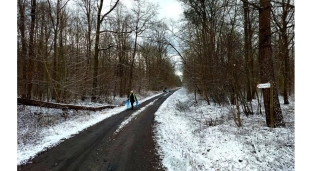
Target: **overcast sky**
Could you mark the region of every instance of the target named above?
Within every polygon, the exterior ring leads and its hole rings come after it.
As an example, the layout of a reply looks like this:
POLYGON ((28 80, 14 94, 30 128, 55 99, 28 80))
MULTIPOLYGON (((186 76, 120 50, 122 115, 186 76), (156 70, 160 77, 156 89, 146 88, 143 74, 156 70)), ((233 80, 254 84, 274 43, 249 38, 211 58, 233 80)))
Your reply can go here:
MULTIPOLYGON (((165 18, 169 19, 178 20, 183 11, 181 5, 181 3, 176 0, 145 0, 147 1, 158 4, 159 6, 159 11, 158 9, 159 17, 160 19, 165 18)), ((130 7, 134 0, 122 0, 121 2, 127 6, 130 7)))
POLYGON ((181 3, 176 0, 156 0, 158 1, 154 1, 159 4, 160 7, 159 12, 159 17, 162 18, 166 18, 170 19, 171 18, 175 20, 178 20, 183 11, 181 5, 181 3))

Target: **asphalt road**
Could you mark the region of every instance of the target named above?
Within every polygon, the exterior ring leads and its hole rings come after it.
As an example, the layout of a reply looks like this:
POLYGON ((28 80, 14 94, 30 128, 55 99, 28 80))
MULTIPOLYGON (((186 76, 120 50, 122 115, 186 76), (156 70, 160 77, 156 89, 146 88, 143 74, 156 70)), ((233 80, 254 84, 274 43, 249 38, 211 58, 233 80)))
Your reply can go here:
POLYGON ((153 134, 154 114, 158 109, 159 107, 174 91, 160 95, 144 102, 133 110, 129 109, 117 114, 90 127, 80 133, 52 148, 39 154, 32 160, 25 165, 17 166, 17 170, 24 171, 93 171, 145 171, 164 170, 160 163, 159 157, 156 153, 155 147, 155 143, 153 139, 153 134), (148 104, 155 100, 154 104, 149 106, 138 115, 120 131, 116 135, 114 133, 121 123, 135 112, 148 104))

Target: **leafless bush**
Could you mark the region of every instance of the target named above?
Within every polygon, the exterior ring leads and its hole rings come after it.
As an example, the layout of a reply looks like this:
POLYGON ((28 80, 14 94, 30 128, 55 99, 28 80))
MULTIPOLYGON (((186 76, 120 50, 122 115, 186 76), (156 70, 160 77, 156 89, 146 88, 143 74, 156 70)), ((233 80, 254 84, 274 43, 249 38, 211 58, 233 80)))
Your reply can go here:
POLYGON ((180 112, 185 112, 189 111, 189 109, 192 104, 191 104, 188 102, 182 102, 178 100, 178 102, 176 104, 176 109, 180 112))
POLYGON ((105 96, 104 99, 105 102, 109 104, 113 104, 113 100, 112 96, 105 96))
POLYGON ((18 106, 17 119, 17 140, 18 144, 25 144, 28 142, 34 142, 37 138, 39 130, 39 126, 40 127, 37 121, 37 118, 27 107, 23 106, 18 106))
POLYGON ((54 115, 46 114, 47 115, 42 115, 36 120, 38 121, 40 125, 49 126, 51 126, 55 124, 56 117, 54 115))
POLYGON ((210 120, 206 119, 205 120, 205 125, 210 126, 216 126, 217 124, 217 120, 216 119, 214 120, 213 121, 211 117, 210 120))

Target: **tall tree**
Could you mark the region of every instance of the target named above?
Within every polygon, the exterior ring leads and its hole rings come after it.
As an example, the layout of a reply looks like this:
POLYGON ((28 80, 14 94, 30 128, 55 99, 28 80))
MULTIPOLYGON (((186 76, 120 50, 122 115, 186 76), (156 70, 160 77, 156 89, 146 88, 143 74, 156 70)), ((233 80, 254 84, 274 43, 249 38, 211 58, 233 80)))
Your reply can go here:
POLYGON ((137 0, 135 3, 133 10, 132 8, 133 16, 133 21, 132 30, 134 30, 134 41, 131 62, 130 66, 130 70, 129 77, 130 75, 128 87, 129 87, 128 93, 132 87, 133 77, 134 68, 135 58, 137 54, 137 51, 138 37, 148 28, 151 21, 153 17, 155 17, 157 11, 157 7, 154 5, 156 4, 148 3, 144 0, 137 0))
POLYGON ((38 81, 42 82, 41 83, 36 90, 37 90, 37 94, 35 96, 41 100, 45 99, 49 100, 51 97, 48 90, 50 88, 48 82, 49 84, 50 78, 49 80, 50 72, 49 64, 50 48, 50 44, 49 44, 51 36, 52 30, 51 26, 52 27, 51 23, 49 19, 50 18, 47 12, 49 9, 47 2, 42 2, 42 1, 38 3, 38 7, 36 12, 37 20, 37 29, 39 37, 37 38, 36 51, 37 73, 36 73, 38 81))
POLYGON ((64 10, 64 9, 69 1, 70 0, 63 2, 63 0, 57 0, 57 1, 54 8, 53 4, 49 1, 51 0, 48 0, 49 9, 50 11, 49 13, 51 22, 52 22, 54 36, 53 41, 53 61, 52 78, 50 78, 50 82, 52 83, 52 99, 57 100, 55 101, 60 101, 61 99, 59 89, 60 91, 60 73, 58 72, 59 62, 60 58, 58 52, 58 40, 60 28, 61 16, 62 10, 64 10))
MULTIPOLYGON (((273 101, 274 103, 273 105, 274 127, 282 126, 284 125, 282 112, 281 109, 278 97, 278 93, 277 88, 275 81, 274 69, 273 64, 272 54, 271 35, 270 17, 271 7, 271 3, 270 5, 271 0, 260 0, 259 19, 259 53, 260 73, 260 77, 262 83, 270 82, 272 84, 274 93, 273 101)), ((270 126, 271 119, 270 118, 270 89, 263 89, 264 106, 265 108, 266 120, 267 126, 270 126)))
POLYGON ((165 74, 166 70, 171 68, 163 68, 166 67, 167 51, 168 45, 166 41, 167 37, 167 32, 168 28, 166 24, 165 23, 161 21, 157 21, 152 24, 151 29, 150 36, 149 34, 151 44, 154 50, 153 57, 156 59, 154 65, 155 65, 154 72, 153 81, 152 81, 155 86, 152 86, 156 89, 160 89, 169 85, 163 85, 163 83, 167 83, 167 81, 165 81, 167 77, 162 76, 165 74))
POLYGON ((21 60, 22 68, 21 73, 22 71, 22 76, 21 80, 19 80, 21 88, 21 96, 22 98, 26 98, 27 88, 27 48, 26 31, 25 22, 26 18, 25 14, 26 6, 26 1, 24 0, 18 0, 18 4, 19 16, 18 25, 20 34, 21 44, 21 53, 20 51, 21 56, 21 60))
POLYGON ((294 27, 294 22, 293 24, 294 18, 294 7, 290 2, 292 1, 288 0, 282 0, 282 2, 276 2, 276 5, 281 7, 282 9, 277 11, 281 11, 280 20, 273 12, 273 18, 275 23, 274 23, 279 31, 280 39, 280 49, 279 54, 284 63, 283 72, 283 90, 284 104, 289 104, 289 102, 288 98, 289 94, 288 93, 290 88, 289 84, 290 80, 290 63, 289 58, 290 46, 290 42, 293 38, 293 35, 290 35, 288 30, 294 27))
POLYGON ((27 82, 28 87, 27 92, 27 97, 25 98, 31 99, 32 89, 32 83, 34 67, 34 54, 35 56, 34 49, 34 37, 35 31, 36 7, 36 0, 31 0, 31 25, 29 35, 29 46, 28 63, 29 64, 28 66, 29 70, 27 76, 27 82))
POLYGON ((86 35, 85 37, 86 41, 86 68, 84 72, 84 78, 82 88, 82 92, 81 99, 84 101, 87 95, 87 80, 89 72, 91 56, 92 56, 92 37, 91 35, 93 27, 94 19, 94 18, 95 0, 80 0, 79 5, 82 9, 84 13, 85 16, 84 17, 86 21, 87 25, 87 27, 85 31, 86 35))
POLYGON ((104 18, 110 14, 116 7, 118 4, 119 0, 117 0, 114 4, 110 9, 110 10, 103 15, 102 16, 102 12, 103 4, 104 0, 100 0, 99 4, 98 5, 97 11, 96 30, 95 38, 94 55, 94 61, 93 78, 92 91, 91 95, 92 95, 91 99, 94 103, 96 100, 96 92, 98 84, 98 74, 99 56, 99 51, 100 51, 99 47, 100 37, 100 33, 101 25, 104 20, 104 18))
POLYGON ((253 60, 251 56, 251 52, 252 48, 251 41, 252 37, 251 32, 251 24, 249 11, 250 11, 249 7, 248 0, 244 1, 243 0, 244 19, 244 39, 245 37, 244 44, 244 49, 245 63, 247 78, 247 100, 250 101, 252 100, 253 94, 252 87, 255 87, 251 77, 252 77, 251 71, 253 70, 253 60))
POLYGON ((128 73, 129 52, 131 47, 130 46, 130 42, 131 38, 130 35, 132 31, 130 27, 129 28, 131 16, 125 11, 125 6, 122 4, 118 6, 117 10, 115 10, 116 14, 116 19, 113 24, 112 29, 115 30, 114 34, 114 41, 116 44, 117 59, 116 63, 115 74, 118 78, 118 82, 116 79, 115 85, 116 83, 114 93, 118 88, 118 92, 119 96, 123 96, 128 90, 126 90, 127 85, 128 73))

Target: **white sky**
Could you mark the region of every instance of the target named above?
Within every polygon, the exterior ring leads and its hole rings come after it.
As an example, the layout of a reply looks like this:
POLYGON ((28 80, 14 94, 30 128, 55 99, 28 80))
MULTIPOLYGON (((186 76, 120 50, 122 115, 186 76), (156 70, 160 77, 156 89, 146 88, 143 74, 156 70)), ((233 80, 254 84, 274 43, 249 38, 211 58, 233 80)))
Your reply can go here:
POLYGON ((158 3, 160 7, 159 13, 159 17, 162 18, 172 19, 177 21, 180 17, 181 14, 182 16, 183 10, 180 3, 176 0, 156 0, 158 1, 153 1, 158 3))
MULTIPOLYGON (((181 14, 182 16, 183 10, 180 3, 176 0, 157 0, 155 1, 151 0, 147 0, 147 1, 158 4, 159 6, 159 11, 158 9, 159 14, 158 15, 160 19, 164 18, 176 20, 176 22, 179 18, 181 14)), ((132 3, 135 0, 126 0, 122 1, 126 6, 130 7, 132 3)))
MULTIPOLYGON (((209 170, 254 171, 296 171, 296 105, 293 98, 290 98, 290 105, 285 105, 280 100, 286 128, 268 128, 265 123, 265 118, 264 114, 259 114, 259 108, 255 104, 253 109, 257 114, 251 115, 247 118, 242 112, 241 117, 243 126, 239 128, 236 126, 230 113, 232 107, 227 105, 221 106, 214 104, 208 105, 203 101, 193 106, 194 94, 187 93, 186 89, 181 88, 170 96, 160 107, 155 114, 154 139, 159 147, 157 150, 161 157, 162 163, 169 171, 191 171, 198 170, 205 171, 209 170), (216 122, 216 126, 209 126, 206 124, 211 120, 216 122)), ((107 109, 96 112, 91 112, 89 116, 83 115, 78 115, 72 116, 67 120, 53 126, 45 127, 37 131, 36 138, 32 143, 24 143, 20 137, 26 134, 27 130, 25 125, 19 125, 21 118, 17 118, 17 133, 16 156, 18 166, 45 149, 56 145, 66 139, 99 122, 126 109, 125 105, 112 109, 107 109)), ((137 94, 139 104, 157 95, 162 94, 161 92, 155 92, 145 97, 137 94)), ((25 107, 26 113, 16 111, 18 116, 24 116, 29 115, 29 111, 38 111, 38 107, 25 107)), ((143 107, 122 123, 116 131, 115 134, 136 115, 147 107, 143 107)), ((53 109, 45 109, 52 113, 53 109)), ((89 103, 88 105, 96 106, 96 104, 89 103)), ((149 104, 147 105, 153 105, 154 101, 149 104)), ((41 112, 46 112, 41 108, 41 112)), ((120 101, 125 100, 121 97, 120 101)), ((260 110, 264 111, 263 106, 260 110)))
MULTIPOLYGON (((181 4, 181 3, 176 0, 146 0, 147 2, 151 2, 159 5, 158 15, 159 19, 167 18, 168 20, 172 19, 177 21, 179 18, 181 14, 182 16, 183 10, 181 4)), ((110 8, 116 1, 117 0, 104 0, 104 3, 102 12, 103 14, 107 12, 110 8)), ((119 0, 125 5, 126 5, 129 10, 132 6, 132 5, 135 0, 119 0)), ((70 0, 68 4, 76 3, 73 0, 70 0)))

